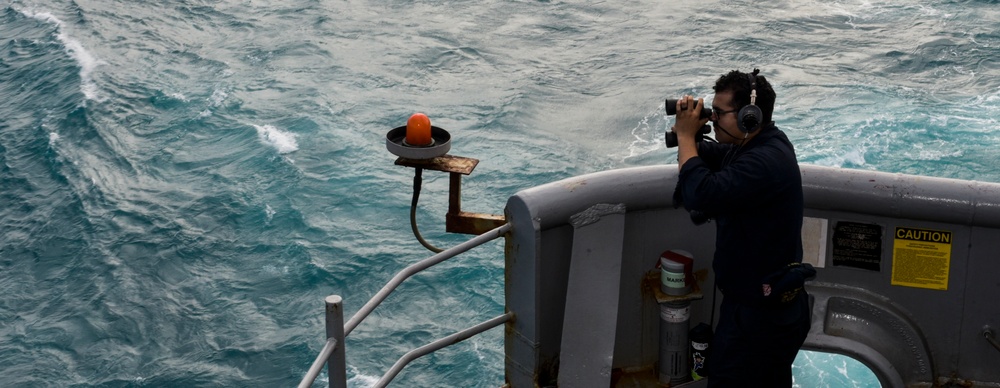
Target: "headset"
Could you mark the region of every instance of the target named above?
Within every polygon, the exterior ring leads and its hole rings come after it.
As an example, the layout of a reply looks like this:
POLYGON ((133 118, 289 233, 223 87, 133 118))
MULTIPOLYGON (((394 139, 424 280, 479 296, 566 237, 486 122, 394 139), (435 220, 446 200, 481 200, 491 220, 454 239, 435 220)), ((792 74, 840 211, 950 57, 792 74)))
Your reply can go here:
POLYGON ((750 104, 741 108, 738 113, 738 129, 747 135, 754 130, 760 125, 763 116, 760 108, 755 105, 757 94, 756 90, 757 76, 761 70, 755 68, 751 74, 748 74, 748 78, 751 86, 750 104))

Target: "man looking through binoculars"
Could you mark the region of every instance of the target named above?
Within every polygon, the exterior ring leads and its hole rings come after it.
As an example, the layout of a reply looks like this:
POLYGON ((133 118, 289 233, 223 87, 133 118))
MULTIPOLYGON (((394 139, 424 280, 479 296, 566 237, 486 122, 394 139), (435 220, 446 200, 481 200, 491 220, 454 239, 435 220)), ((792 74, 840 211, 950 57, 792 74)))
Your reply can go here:
POLYGON ((792 387, 791 365, 808 333, 810 317, 808 298, 803 287, 805 280, 816 274, 810 265, 802 263, 801 231, 803 215, 803 201, 801 176, 792 144, 771 120, 776 95, 770 84, 755 70, 751 73, 733 71, 720 77, 715 85, 710 117, 705 117, 703 100, 686 96, 676 101, 676 122, 673 128, 677 140, 679 175, 674 200, 690 211, 695 222, 715 220, 717 236, 713 265, 716 285, 724 296, 707 366, 710 387, 792 387), (718 143, 698 140, 700 130, 711 119, 718 143))

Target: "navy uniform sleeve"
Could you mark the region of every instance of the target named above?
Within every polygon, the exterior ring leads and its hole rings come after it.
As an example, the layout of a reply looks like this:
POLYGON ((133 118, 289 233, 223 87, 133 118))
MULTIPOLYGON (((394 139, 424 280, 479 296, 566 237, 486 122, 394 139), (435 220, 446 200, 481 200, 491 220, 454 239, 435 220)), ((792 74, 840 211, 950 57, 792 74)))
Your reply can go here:
POLYGON ((733 149, 733 145, 722 144, 711 142, 703 141, 698 143, 698 154, 709 168, 713 171, 718 171, 722 166, 726 155, 733 149))
POLYGON ((786 180, 778 178, 782 173, 767 166, 782 166, 783 152, 772 147, 757 147, 737 156, 724 168, 712 169, 708 162, 701 156, 689 159, 684 165, 680 172, 679 180, 681 201, 688 210, 699 211, 708 215, 732 212, 742 207, 753 206, 755 200, 768 197, 763 193, 779 189, 781 185, 789 184, 786 180))

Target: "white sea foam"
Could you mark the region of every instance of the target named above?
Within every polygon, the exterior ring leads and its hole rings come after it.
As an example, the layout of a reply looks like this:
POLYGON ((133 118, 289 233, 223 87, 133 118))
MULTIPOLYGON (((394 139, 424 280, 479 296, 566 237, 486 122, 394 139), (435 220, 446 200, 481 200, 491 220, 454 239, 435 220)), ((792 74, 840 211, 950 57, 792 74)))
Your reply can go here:
POLYGON ((54 148, 56 143, 60 138, 59 134, 55 132, 50 132, 49 137, 49 144, 50 148, 54 148))
POLYGON ((254 125, 258 133, 259 139, 264 143, 273 147, 278 150, 279 153, 284 154, 290 153, 298 150, 298 146, 295 134, 290 132, 282 131, 271 125, 266 125, 262 126, 254 125))
POLYGON ((354 376, 349 378, 347 382, 347 387, 365 387, 365 388, 374 386, 378 381, 380 377, 370 375, 366 375, 359 373, 357 368, 352 366, 348 368, 354 373, 354 376))
MULTIPOLYGON (((349 378, 347 380, 347 387, 352 388, 366 388, 374 386, 378 381, 380 377, 379 376, 365 375, 360 373, 358 368, 351 365, 347 365, 349 378)), ((325 373, 318 375, 315 381, 320 383, 324 386, 328 385, 329 381, 329 375, 325 373)))
POLYGON ((287 275, 289 272, 289 266, 284 266, 266 265, 262 267, 262 272, 273 275, 287 275))
POLYGON ((270 222, 273 218, 273 217, 276 213, 273 209, 269 204, 266 204, 265 210, 267 221, 270 222))
POLYGON ((477 357, 480 361, 484 361, 487 359, 487 355, 485 351, 481 348, 479 341, 473 340, 474 341, 470 341, 470 343, 472 347, 473 352, 477 357))
POLYGON ((91 77, 93 72, 99 65, 107 63, 96 58, 93 54, 86 50, 80 42, 69 35, 64 27, 64 23, 58 18, 48 12, 22 11, 26 16, 40 20, 49 23, 55 24, 57 28, 57 38, 63 45, 66 51, 77 63, 80 67, 81 86, 81 90, 87 100, 101 101, 101 97, 99 93, 99 89, 91 77))
POLYGON ((220 89, 215 89, 212 94, 208 99, 210 106, 215 107, 221 106, 221 105, 228 96, 228 92, 224 90, 220 89))
POLYGON ((630 158, 638 157, 656 151, 662 150, 664 146, 664 142, 663 137, 665 129, 668 124, 668 120, 664 114, 664 103, 661 103, 657 108, 643 117, 631 131, 634 140, 627 147, 627 152, 621 160, 624 161, 630 158))
POLYGON ((204 110, 198 114, 198 118, 204 118, 212 115, 212 112, 211 108, 216 108, 222 106, 225 100, 228 96, 228 92, 223 89, 218 88, 213 90, 212 95, 205 99, 208 102, 209 108, 204 110))
POLYGON ((835 154, 829 156, 825 158, 818 160, 816 164, 836 167, 855 166, 866 166, 865 153, 865 149, 862 147, 856 147, 852 146, 841 150, 835 154))

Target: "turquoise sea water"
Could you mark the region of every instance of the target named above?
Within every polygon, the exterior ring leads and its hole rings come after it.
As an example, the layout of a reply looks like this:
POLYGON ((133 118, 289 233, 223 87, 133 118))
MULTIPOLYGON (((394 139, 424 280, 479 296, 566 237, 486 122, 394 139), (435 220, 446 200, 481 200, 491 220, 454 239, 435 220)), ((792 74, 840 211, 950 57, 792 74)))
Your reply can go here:
MULTIPOLYGON (((288 386, 297 384, 323 345, 323 297, 341 294, 350 316, 400 269, 429 255, 412 237, 407 220, 413 171, 396 166, 384 146, 385 133, 419 110, 453 134, 452 154, 481 159, 475 173, 463 181, 464 210, 500 214, 507 198, 518 190, 582 173, 672 162, 676 154, 663 146, 663 98, 692 94, 709 98, 714 78, 732 69, 761 68, 779 94, 775 118, 796 145, 801 163, 1000 182, 1000 135, 995 129, 1000 108, 1000 9, 996 1, 832 1, 816 0, 664 2, 505 1, 217 0, 120 1, 114 0, 0 0, 0 386, 151 386, 288 386)), ((496 241, 409 280, 352 333, 347 342, 350 386, 367 387, 407 350, 502 313, 503 245, 496 241)), ((416 361, 398 377, 394 386, 501 386, 503 357, 501 330, 495 330, 416 361)), ((798 387, 870 387, 879 385, 859 362, 805 351, 794 364, 798 387)), ((447 177, 427 173, 418 216, 424 236, 440 247, 466 240, 443 232, 447 177)))

